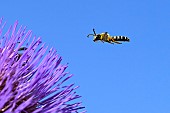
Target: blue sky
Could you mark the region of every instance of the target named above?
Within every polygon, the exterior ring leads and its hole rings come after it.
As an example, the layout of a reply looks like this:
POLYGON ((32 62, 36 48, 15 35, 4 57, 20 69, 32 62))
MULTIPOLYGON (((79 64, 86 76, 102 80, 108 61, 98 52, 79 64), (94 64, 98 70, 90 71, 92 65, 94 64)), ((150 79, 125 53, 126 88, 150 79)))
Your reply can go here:
POLYGON ((115 0, 61 0, 59 1, 55 0, 47 1, 41 0, 37 1, 33 0, 26 1, 18 0, 13 1, 7 0, 0 1, 0 15, 8 22, 7 26, 14 23, 16 19, 19 20, 20 25, 26 25, 28 29, 32 29, 34 34, 37 36, 41 36, 43 41, 50 47, 55 47, 60 55, 63 57, 63 63, 69 63, 68 71, 75 75, 69 82, 73 82, 81 87, 76 91, 82 96, 81 100, 89 113, 170 113, 170 12, 170 0, 164 0, 115 0), (124 43, 121 45, 113 45, 100 42, 94 43, 92 38, 85 37, 91 32, 94 27, 97 33, 108 31, 110 35, 124 35, 130 37, 131 41, 130 43, 124 43))

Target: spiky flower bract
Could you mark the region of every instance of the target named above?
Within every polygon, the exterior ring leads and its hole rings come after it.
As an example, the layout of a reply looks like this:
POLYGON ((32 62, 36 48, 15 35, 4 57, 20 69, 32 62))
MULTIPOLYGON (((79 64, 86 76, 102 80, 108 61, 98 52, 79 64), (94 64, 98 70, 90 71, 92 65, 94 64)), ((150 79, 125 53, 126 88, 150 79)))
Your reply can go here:
POLYGON ((0 20, 0 113, 80 113, 80 109, 82 109, 85 107, 81 107, 81 102, 77 102, 73 101, 80 97, 79 95, 76 95, 75 89, 79 87, 77 85, 75 88, 74 84, 64 85, 67 80, 73 76, 65 72, 67 65, 61 65, 60 63, 62 59, 56 52, 56 50, 52 48, 47 52, 47 47, 42 43, 40 38, 32 37, 32 31, 30 30, 26 32, 26 27, 21 26, 17 29, 18 21, 15 22, 13 26, 10 26, 6 33, 3 34, 2 30, 4 29, 6 22, 2 22, 2 17, 0 20))

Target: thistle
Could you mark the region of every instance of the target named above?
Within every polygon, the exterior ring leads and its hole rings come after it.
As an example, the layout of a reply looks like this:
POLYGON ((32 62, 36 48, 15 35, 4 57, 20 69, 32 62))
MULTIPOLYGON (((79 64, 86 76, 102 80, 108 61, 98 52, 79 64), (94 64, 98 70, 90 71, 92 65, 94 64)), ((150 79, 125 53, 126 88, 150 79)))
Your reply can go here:
POLYGON ((81 102, 75 102, 76 99, 81 97, 74 91, 79 87, 77 85, 75 88, 74 84, 64 85, 66 81, 74 75, 68 75, 68 72, 65 72, 67 65, 61 65, 60 63, 62 59, 56 52, 56 50, 52 48, 47 52, 47 48, 43 42, 42 44, 40 37, 36 38, 36 36, 32 37, 32 31, 30 30, 26 32, 26 27, 20 26, 19 29, 17 28, 18 22, 17 20, 12 27, 11 25, 5 34, 1 33, 6 23, 6 22, 3 23, 1 17, 0 22, 0 113, 78 113, 82 113, 86 111, 81 111, 84 107, 81 106, 81 102))

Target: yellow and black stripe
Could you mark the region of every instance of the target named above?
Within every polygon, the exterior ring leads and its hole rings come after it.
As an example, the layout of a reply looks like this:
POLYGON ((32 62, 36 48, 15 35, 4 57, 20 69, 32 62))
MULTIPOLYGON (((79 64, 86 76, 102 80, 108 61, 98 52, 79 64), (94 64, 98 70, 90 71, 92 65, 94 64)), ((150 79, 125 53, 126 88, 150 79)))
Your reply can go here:
POLYGON ((128 41, 129 43, 130 39, 128 37, 124 36, 112 36, 112 39, 115 41, 128 41))

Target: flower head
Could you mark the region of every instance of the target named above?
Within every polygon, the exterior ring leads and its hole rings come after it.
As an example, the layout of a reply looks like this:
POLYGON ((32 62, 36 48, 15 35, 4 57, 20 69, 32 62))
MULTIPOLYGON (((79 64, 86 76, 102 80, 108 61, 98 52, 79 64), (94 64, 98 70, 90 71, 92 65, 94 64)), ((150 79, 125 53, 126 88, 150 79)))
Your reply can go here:
POLYGON ((76 95, 75 89, 79 88, 76 86, 75 88, 74 84, 67 85, 63 85, 65 81, 66 81, 73 76, 65 72, 67 65, 61 65, 60 63, 62 59, 56 52, 56 50, 52 48, 47 52, 47 47, 42 43, 40 38, 32 37, 32 31, 30 30, 26 32, 26 27, 21 26, 17 31, 18 22, 16 21, 13 26, 10 26, 6 33, 2 36, 2 31, 6 23, 7 22, 3 23, 1 17, 0 22, 0 81, 0 112, 9 113, 13 112, 14 113, 78 113, 80 109, 85 108, 81 106, 81 102, 77 102, 71 103, 76 99, 81 96, 76 95))

